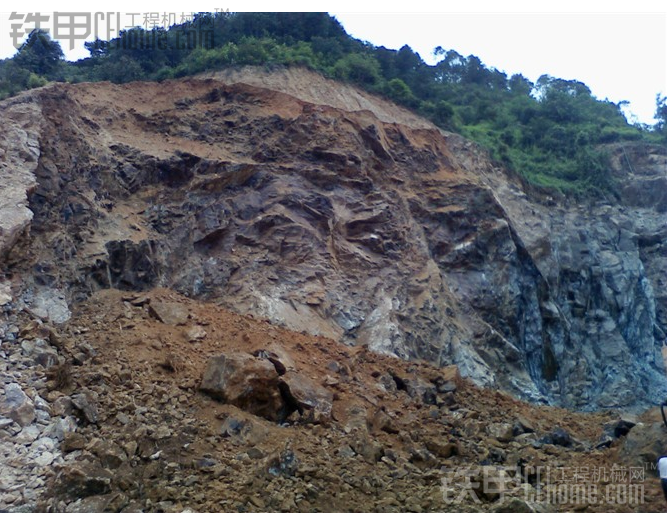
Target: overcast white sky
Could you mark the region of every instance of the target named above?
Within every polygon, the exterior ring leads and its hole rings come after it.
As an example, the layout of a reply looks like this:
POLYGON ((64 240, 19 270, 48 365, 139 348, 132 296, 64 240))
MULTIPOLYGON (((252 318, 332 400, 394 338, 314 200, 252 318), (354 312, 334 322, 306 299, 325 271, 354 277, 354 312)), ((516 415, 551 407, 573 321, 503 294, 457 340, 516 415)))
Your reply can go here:
MULTIPOLYGON (((661 1, 637 0, 623 7, 611 7, 598 11, 592 8, 593 2, 561 0, 557 3, 520 0, 507 0, 500 4, 491 0, 469 0, 437 3, 444 12, 425 12, 421 3, 397 4, 401 8, 410 7, 420 12, 361 12, 360 3, 339 1, 334 5, 339 11, 332 12, 350 34, 379 46, 397 49, 407 43, 428 62, 433 63, 432 51, 437 46, 455 50, 464 55, 475 54, 486 64, 510 74, 521 73, 533 81, 545 73, 561 78, 579 80, 586 83, 598 98, 618 102, 624 100, 631 102, 630 110, 640 122, 653 123, 656 93, 667 94, 667 10, 661 1)), ((94 4, 95 11, 128 13, 133 12, 181 13, 185 11, 241 10, 272 11, 279 7, 288 10, 327 10, 334 6, 306 0, 277 4, 266 1, 233 1, 226 4, 215 3, 185 4, 168 0, 163 2, 138 3, 121 1, 110 4, 94 4)), ((37 12, 51 14, 56 10, 63 12, 90 12, 92 5, 88 2, 70 1, 66 2, 6 2, 3 9, 20 13, 37 12)), ((10 35, 9 11, 0 14, 0 59, 14 54, 10 35)), ((63 44, 67 57, 73 59, 87 55, 80 42, 74 51, 68 51, 67 45, 63 44)), ((383 4, 381 10, 386 11, 392 6, 383 4)))

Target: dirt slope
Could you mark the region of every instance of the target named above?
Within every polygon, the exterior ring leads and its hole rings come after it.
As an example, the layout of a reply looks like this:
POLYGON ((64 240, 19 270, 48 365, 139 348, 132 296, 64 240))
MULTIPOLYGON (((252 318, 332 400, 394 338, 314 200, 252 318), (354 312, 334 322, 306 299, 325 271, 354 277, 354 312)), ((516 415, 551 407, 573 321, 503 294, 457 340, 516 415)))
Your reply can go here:
MULTIPOLYGON (((533 497, 517 482, 508 482, 503 496, 447 502, 442 479, 453 478, 457 497, 465 487, 455 470, 464 468, 543 467, 542 480, 555 487, 569 482, 568 468, 611 469, 614 464, 628 468, 617 459, 618 441, 609 449, 593 449, 613 415, 578 414, 554 408, 529 406, 501 393, 486 391, 458 378, 454 368, 438 369, 423 363, 408 363, 359 348, 346 348, 331 340, 295 333, 160 289, 145 294, 129 294, 117 291, 102 291, 77 307, 70 322, 57 332, 61 353, 74 363, 58 383, 49 380, 48 402, 57 403, 63 397, 86 393, 98 410, 94 424, 80 418, 80 429, 64 438, 70 461, 56 468, 47 495, 57 495, 46 502, 61 505, 83 496, 89 512, 108 502, 112 510, 182 511, 187 507, 197 511, 466 511, 484 511, 508 505, 511 497, 533 497), (197 390, 207 359, 220 354, 253 353, 262 349, 277 351, 299 374, 334 392, 332 420, 314 424, 296 414, 281 425, 218 402, 197 390), (164 304, 185 309, 181 325, 168 325, 150 313, 164 304), (573 439, 568 447, 543 438, 561 426, 573 439), (97 473, 107 473, 111 482, 100 490, 84 485, 97 473)), ((647 474, 642 508, 590 503, 586 511, 658 511, 662 501, 656 479, 647 474)), ((615 483, 608 477, 597 484, 601 492, 615 483)), ((532 507, 552 511, 545 498, 532 507)))
POLYGON ((391 102, 379 98, 350 85, 324 78, 320 75, 312 71, 296 68, 277 69, 270 71, 253 67, 240 67, 202 75, 206 78, 212 78, 227 84, 245 84, 282 92, 305 102, 320 105, 324 105, 340 110, 349 112, 366 111, 371 112, 376 118, 385 123, 397 123, 415 129, 437 129, 433 124, 409 111, 391 102))

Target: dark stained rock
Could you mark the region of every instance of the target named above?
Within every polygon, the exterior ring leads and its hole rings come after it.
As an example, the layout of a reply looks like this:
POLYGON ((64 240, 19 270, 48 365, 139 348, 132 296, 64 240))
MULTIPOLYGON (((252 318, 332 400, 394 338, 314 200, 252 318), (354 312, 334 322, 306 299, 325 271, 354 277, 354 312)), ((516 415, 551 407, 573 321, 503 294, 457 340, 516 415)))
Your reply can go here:
POLYGON ((400 430, 396 424, 395 420, 387 413, 384 407, 379 407, 369 420, 369 428, 372 433, 378 433, 379 431, 383 431, 387 433, 395 434, 400 432, 400 430))
POLYGON ((282 376, 287 372, 296 370, 296 366, 290 355, 281 347, 274 345, 270 345, 266 349, 262 349, 255 352, 253 356, 269 360, 274 366, 277 372, 282 376))
POLYGON ((390 371, 391 374, 398 390, 404 390, 409 396, 422 402, 425 404, 436 404, 436 398, 438 391, 435 385, 418 376, 409 374, 404 374, 402 375, 393 371, 390 371))
POLYGON ((533 425, 529 420, 522 416, 518 416, 515 420, 513 427, 513 432, 514 436, 516 436, 525 433, 532 433, 536 431, 533 425))
POLYGON ((95 439, 87 448, 92 453, 97 456, 103 467, 114 469, 119 467, 127 458, 125 452, 116 444, 108 440, 95 439))
POLYGON ((425 441, 425 445, 428 450, 435 455, 440 458, 449 458, 452 456, 460 454, 460 448, 457 443, 449 442, 442 440, 430 439, 425 441))
POLYGON ((557 427, 549 433, 540 439, 540 442, 546 444, 551 444, 564 447, 568 447, 572 446, 573 442, 572 438, 566 430, 561 427, 557 427))
POLYGON ((637 419, 629 417, 624 417, 608 423, 603 426, 604 433, 614 438, 619 438, 628 434, 632 428, 634 428, 637 424, 637 419))
POLYGON ((90 390, 84 390, 71 396, 72 406, 74 407, 75 411, 85 422, 93 424, 98 422, 98 413, 95 396, 90 390))
POLYGON ((108 493, 111 489, 113 474, 108 470, 102 468, 95 463, 85 462, 77 462, 62 468, 56 476, 56 488, 61 493, 72 498, 81 498, 96 495, 100 495, 108 493))
POLYGON ((156 240, 143 240, 136 243, 131 240, 110 240, 104 245, 109 259, 104 262, 99 261, 97 265, 92 269, 91 278, 97 283, 107 287, 113 287, 125 290, 148 290, 156 285, 161 271, 161 248, 156 240))
POLYGON ((65 452, 71 452, 76 450, 80 450, 84 448, 86 444, 86 440, 84 436, 79 433, 74 432, 70 432, 64 435, 62 446, 62 450, 65 452))
POLYGON ((295 453, 289 449, 285 449, 285 450, 271 457, 268 463, 267 468, 268 474, 274 477, 280 476, 289 477, 294 475, 299 467, 299 461, 295 453))
POLYGON ((127 499, 122 493, 115 493, 117 494, 98 495, 92 496, 77 500, 67 506, 65 513, 97 513, 105 511, 118 511, 127 505, 127 499))

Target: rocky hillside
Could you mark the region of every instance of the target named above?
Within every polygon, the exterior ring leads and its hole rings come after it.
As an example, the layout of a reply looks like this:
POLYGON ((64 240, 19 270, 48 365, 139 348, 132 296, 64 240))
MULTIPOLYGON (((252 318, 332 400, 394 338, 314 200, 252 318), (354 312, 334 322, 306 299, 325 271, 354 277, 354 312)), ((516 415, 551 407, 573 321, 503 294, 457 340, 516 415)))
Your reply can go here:
POLYGON ((40 511, 75 513, 121 512, 210 513, 222 511, 262 512, 442 512, 547 513, 576 509, 594 513, 664 511, 664 499, 652 466, 667 437, 654 414, 641 419, 609 413, 576 413, 551 407, 534 407, 500 392, 480 388, 461 378, 455 365, 441 368, 379 355, 363 347, 348 348, 332 340, 294 332, 159 288, 146 293, 103 290, 74 305, 71 320, 54 326, 31 317, 27 311, 3 317, 8 328, 1 348, 4 397, 0 394, 0 510, 12 513, 40 511), (588 487, 583 494, 570 486, 585 482, 588 487), (572 476, 585 471, 586 481, 572 476))
POLYGON ((605 204, 579 204, 529 191, 489 160, 476 146, 378 98, 300 70, 268 72, 246 69, 201 78, 160 83, 53 85, 2 103, 3 134, 0 144, 3 189, 0 243, 6 271, 2 291, 47 315, 65 316, 62 309, 105 287, 139 291, 161 286, 287 326, 407 359, 420 358, 438 365, 455 364, 478 384, 500 387, 524 398, 580 409, 644 406, 667 396, 661 350, 667 329, 666 154, 664 148, 626 145, 612 148, 620 194, 605 204))
MULTIPOLYGON (((543 494, 569 481, 541 475, 537 469, 642 467, 642 507, 587 501, 588 511, 658 511, 663 499, 650 467, 666 440, 654 412, 642 419, 613 413, 582 414, 556 408, 637 410, 667 398, 667 383, 661 352, 667 330, 667 150, 644 145, 609 146, 619 195, 595 205, 534 190, 489 160, 477 146, 381 99, 302 70, 266 71, 248 68, 191 79, 158 83, 52 85, 0 103, 0 308, 0 372, 0 510, 21 511, 452 511, 555 511, 560 507, 543 494), (466 485, 483 482, 480 468, 514 467, 502 492, 484 489, 471 495, 466 485), (552 406, 530 406, 509 395, 552 406)), ((615 480, 596 480, 600 490, 618 490, 615 480)))

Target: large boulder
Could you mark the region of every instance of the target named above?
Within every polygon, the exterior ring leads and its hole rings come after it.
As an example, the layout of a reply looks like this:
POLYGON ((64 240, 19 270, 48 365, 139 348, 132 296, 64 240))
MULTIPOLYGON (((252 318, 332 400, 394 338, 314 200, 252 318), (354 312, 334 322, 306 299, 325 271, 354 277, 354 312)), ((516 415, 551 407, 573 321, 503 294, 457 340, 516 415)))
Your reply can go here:
POLYGON ((289 373, 281 377, 280 382, 280 386, 284 396, 291 408, 296 408, 303 417, 310 419, 316 422, 325 422, 330 420, 332 411, 333 401, 333 393, 315 382, 300 374, 289 373))
POLYGON ((187 324, 189 313, 185 305, 172 301, 157 298, 151 300, 149 306, 149 313, 155 318, 165 324, 174 326, 187 324))
POLYGON ((259 358, 265 359, 271 362, 274 366, 277 372, 282 375, 289 371, 296 371, 296 365, 288 352, 283 348, 275 344, 271 344, 265 349, 261 349, 254 352, 253 355, 259 358))
POLYGON ((13 420, 22 427, 29 425, 35 420, 35 407, 33 401, 26 395, 18 384, 14 383, 5 384, 5 399, 0 412, 13 420))
POLYGON ((80 419, 87 423, 94 424, 98 422, 97 395, 89 389, 82 389, 79 393, 72 395, 71 399, 74 410, 80 419))
POLYGON ((221 355, 211 358, 208 362, 202 378, 200 389, 212 397, 226 403, 234 405, 246 411, 273 421, 282 421, 286 415, 286 407, 279 388, 279 376, 273 364, 268 360, 256 358, 248 354, 240 354, 221 355))
POLYGON ((55 487, 58 492, 72 498, 80 498, 104 494, 110 492, 113 475, 109 470, 101 468, 98 464, 90 462, 75 462, 61 468, 55 478, 55 487))
POLYGON ((621 460, 629 466, 644 467, 648 464, 655 465, 660 457, 667 455, 667 429, 661 421, 647 424, 641 423, 636 425, 628 432, 620 452, 621 460))

